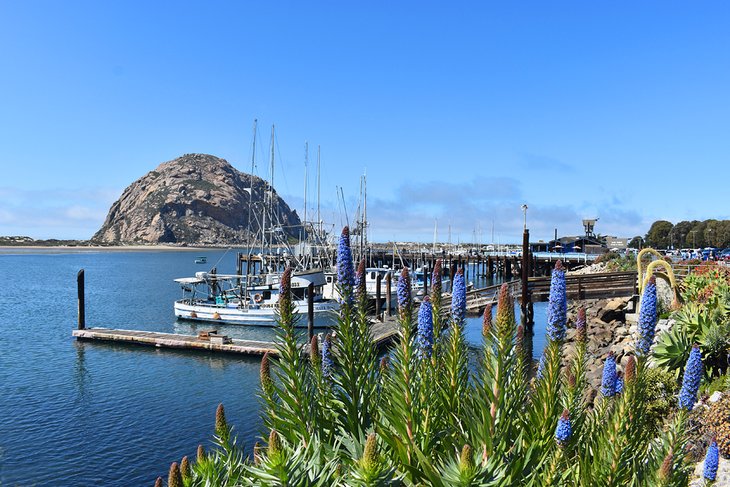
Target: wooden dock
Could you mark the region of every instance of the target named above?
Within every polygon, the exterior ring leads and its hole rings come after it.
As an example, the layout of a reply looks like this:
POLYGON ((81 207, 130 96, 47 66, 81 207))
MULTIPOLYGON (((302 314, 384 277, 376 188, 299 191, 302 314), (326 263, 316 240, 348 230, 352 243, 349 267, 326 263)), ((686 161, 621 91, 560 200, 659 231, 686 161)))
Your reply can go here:
MULTIPOLYGON (((197 336, 149 331, 100 328, 73 330, 72 334, 77 340, 113 343, 119 343, 160 348, 179 349, 197 351, 260 356, 267 352, 276 357, 277 351, 275 342, 233 339, 221 336, 214 340, 201 338, 197 336)), ((372 342, 379 348, 385 346, 397 337, 398 333, 396 320, 392 318, 383 322, 375 321, 371 323, 372 342)), ((309 353, 309 343, 302 343, 303 352, 309 353)))
POLYGON ((202 339, 197 336, 137 330, 130 330, 99 328, 86 329, 73 331, 73 336, 80 340, 85 340, 122 343, 162 348, 181 349, 251 355, 262 355, 267 352, 276 355, 276 346, 271 342, 233 339, 228 343, 216 343, 208 339, 202 339))

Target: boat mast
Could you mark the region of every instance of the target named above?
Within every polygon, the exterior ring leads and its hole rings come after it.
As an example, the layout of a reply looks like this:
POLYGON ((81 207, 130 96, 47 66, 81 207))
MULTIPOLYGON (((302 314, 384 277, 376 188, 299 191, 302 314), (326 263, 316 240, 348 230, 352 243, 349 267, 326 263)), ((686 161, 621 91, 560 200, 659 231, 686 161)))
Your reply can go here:
POLYGON ((363 236, 362 235, 363 242, 363 257, 365 252, 367 252, 367 191, 367 178, 366 171, 363 177, 364 196, 363 199, 364 202, 363 207, 363 230, 362 228, 363 236))
POLYGON ((320 147, 318 144, 317 159, 317 218, 319 229, 320 236, 322 231, 321 225, 320 208, 320 175, 321 177, 320 168, 320 157, 321 153, 320 151, 320 147))
POLYGON ((305 141, 305 146, 304 179, 304 213, 303 230, 305 242, 307 235, 306 229, 307 221, 307 204, 308 182, 308 141, 305 141))
POLYGON ((249 236, 248 240, 249 252, 250 254, 251 249, 250 249, 252 241, 251 234, 251 209, 253 205, 253 177, 255 169, 255 154, 256 146, 257 124, 257 119, 254 119, 253 128, 253 141, 252 146, 251 165, 250 182, 249 195, 248 216, 247 222, 249 229, 249 236))
POLYGON ((270 172, 269 211, 271 212, 270 219, 270 223, 272 227, 272 231, 269 240, 269 253, 271 253, 273 244, 274 211, 273 209, 274 179, 275 148, 275 127, 272 123, 271 137, 270 172))

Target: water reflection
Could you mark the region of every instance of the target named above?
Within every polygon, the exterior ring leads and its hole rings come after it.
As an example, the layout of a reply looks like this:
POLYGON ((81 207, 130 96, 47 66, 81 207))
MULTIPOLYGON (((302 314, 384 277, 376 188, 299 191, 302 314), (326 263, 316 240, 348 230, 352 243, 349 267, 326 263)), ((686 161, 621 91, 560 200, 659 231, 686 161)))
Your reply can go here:
POLYGON ((74 372, 74 377, 77 395, 76 400, 77 405, 86 402, 91 393, 88 390, 89 382, 92 380, 86 365, 86 356, 85 343, 75 340, 74 345, 76 352, 76 358, 74 372))

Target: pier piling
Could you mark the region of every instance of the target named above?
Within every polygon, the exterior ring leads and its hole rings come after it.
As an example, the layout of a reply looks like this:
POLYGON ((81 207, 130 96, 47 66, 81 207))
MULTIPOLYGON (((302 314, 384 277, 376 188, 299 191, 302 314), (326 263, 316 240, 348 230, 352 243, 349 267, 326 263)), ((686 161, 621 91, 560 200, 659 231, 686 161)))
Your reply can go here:
POLYGON ((84 269, 78 270, 77 279, 78 310, 78 330, 84 330, 85 328, 85 273, 84 269))
POLYGON ((308 314, 307 312, 308 320, 308 336, 310 343, 314 335, 314 293, 314 283, 309 282, 307 293, 308 301, 308 314))
POLYGON ((392 277, 390 273, 389 273, 387 274, 386 275, 386 308, 387 316, 390 317, 391 315, 391 285, 392 277))
POLYGON ((375 313, 378 320, 383 321, 383 317, 381 311, 382 302, 381 295, 381 286, 382 276, 379 272, 376 277, 376 294, 375 313))

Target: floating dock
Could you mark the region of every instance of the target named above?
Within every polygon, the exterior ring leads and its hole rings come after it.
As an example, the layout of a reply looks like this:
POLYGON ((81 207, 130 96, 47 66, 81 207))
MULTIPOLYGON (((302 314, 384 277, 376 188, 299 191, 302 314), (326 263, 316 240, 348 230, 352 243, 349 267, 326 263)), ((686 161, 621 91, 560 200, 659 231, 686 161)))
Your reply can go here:
POLYGON ((231 339, 228 343, 221 335, 220 340, 203 339, 196 336, 148 331, 99 328, 86 329, 73 331, 73 336, 80 340, 84 340, 125 343, 129 344, 150 346, 160 348, 184 349, 252 355, 262 355, 267 352, 276 354, 276 346, 271 342, 231 339))
MULTIPOLYGON (((232 339, 223 335, 212 334, 207 337, 139 330, 131 330, 100 328, 83 329, 73 330, 72 335, 79 340, 90 341, 112 342, 161 348, 178 349, 248 355, 262 355, 268 353, 275 356, 277 352, 275 343, 266 341, 232 339)), ((389 320, 384 322, 374 322, 371 327, 373 343, 378 347, 385 346, 397 336, 397 326, 395 320, 389 320)), ((309 344, 302 344, 305 353, 309 353, 309 344)))

